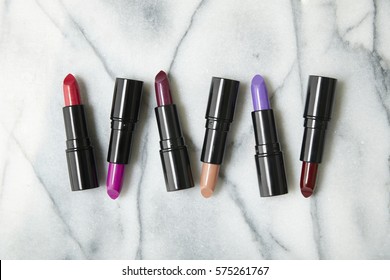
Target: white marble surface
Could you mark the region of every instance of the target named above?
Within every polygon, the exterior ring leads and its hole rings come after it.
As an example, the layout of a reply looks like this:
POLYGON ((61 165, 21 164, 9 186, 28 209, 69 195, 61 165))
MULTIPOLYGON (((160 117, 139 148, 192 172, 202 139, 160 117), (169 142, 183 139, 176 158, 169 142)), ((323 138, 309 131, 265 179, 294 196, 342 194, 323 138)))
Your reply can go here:
POLYGON ((390 69, 390 1, 307 1, 244 1, 222 0, 166 1, 148 0, 116 1, 0 0, 0 259, 390 259, 390 69), (204 133, 204 116, 211 76, 219 76, 241 80, 237 109, 215 196, 208 200, 201 198, 198 184, 192 189, 174 193, 166 193, 159 156, 158 133, 153 110, 155 103, 153 85, 154 76, 161 69, 169 71, 174 96, 191 154, 191 160, 195 181, 199 181, 201 147, 204 133), (251 117, 250 80, 255 73, 262 73, 268 81, 286 160, 289 188, 289 195, 260 199, 254 161, 254 139, 251 117), (315 196, 304 200, 299 189, 300 162, 299 157, 303 128, 303 102, 309 73, 338 78, 335 108, 315 196), (122 195, 117 201, 110 200, 105 191, 106 156, 110 130, 109 116, 114 82, 116 76, 145 80, 142 110, 122 195), (81 83, 82 95, 87 107, 90 129, 96 150, 101 188, 72 194, 69 186, 65 155, 65 137, 62 115, 62 79, 71 71, 81 83))

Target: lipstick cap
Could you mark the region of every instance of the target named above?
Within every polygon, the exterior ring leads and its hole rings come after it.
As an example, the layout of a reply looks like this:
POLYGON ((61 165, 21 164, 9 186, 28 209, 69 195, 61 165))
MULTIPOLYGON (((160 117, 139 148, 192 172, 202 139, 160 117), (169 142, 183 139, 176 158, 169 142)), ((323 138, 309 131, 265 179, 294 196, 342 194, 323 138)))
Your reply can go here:
POLYGON ((98 182, 95 159, 93 147, 92 147, 88 133, 84 107, 83 105, 77 105, 73 106, 68 106, 63 108, 63 113, 66 131, 66 135, 67 139, 66 144, 67 148, 66 153, 70 182, 72 191, 76 191, 90 189, 98 187, 98 182))
POLYGON ((134 80, 120 78, 116 78, 111 113, 111 133, 107 161, 112 163, 123 164, 127 164, 130 156, 132 137, 136 122, 138 121, 141 99, 143 82, 134 80))

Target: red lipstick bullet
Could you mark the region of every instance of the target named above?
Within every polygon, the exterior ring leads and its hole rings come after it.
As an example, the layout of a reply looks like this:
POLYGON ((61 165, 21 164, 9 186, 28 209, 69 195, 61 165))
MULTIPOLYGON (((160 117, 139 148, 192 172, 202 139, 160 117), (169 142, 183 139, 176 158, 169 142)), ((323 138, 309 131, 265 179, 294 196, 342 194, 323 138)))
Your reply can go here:
POLYGON ((65 106, 81 105, 81 101, 79 91, 79 87, 77 81, 73 75, 72 74, 68 74, 64 80, 63 83, 63 89, 65 104, 65 106))

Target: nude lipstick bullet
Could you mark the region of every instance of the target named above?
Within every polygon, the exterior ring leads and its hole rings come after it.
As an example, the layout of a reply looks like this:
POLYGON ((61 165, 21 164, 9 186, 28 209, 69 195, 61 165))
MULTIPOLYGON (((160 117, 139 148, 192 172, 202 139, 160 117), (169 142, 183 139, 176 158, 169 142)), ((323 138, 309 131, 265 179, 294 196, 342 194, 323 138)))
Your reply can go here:
POLYGON ((125 165, 129 162, 133 133, 139 117, 139 112, 142 94, 143 82, 134 80, 120 78, 116 78, 111 113, 111 133, 107 159, 109 163, 106 185, 107 185, 107 193, 111 199, 115 199, 119 196, 122 186, 125 169, 125 165))
POLYGON ((283 153, 281 152, 275 123, 274 114, 269 101, 267 88, 264 80, 262 76, 256 75, 252 80, 251 88, 254 111, 251 113, 253 122, 256 145, 256 152, 255 159, 258 177, 260 192, 261 197, 267 197, 285 194, 288 192, 286 176, 283 157, 283 153))
POLYGON ((82 104, 79 92, 79 87, 76 79, 72 74, 68 74, 63 82, 63 90, 65 105, 63 108, 63 113, 67 139, 66 144, 66 153, 70 182, 72 191, 84 190, 98 187, 98 183, 95 159, 94 152, 88 133, 87 125, 84 107, 82 104))
POLYGON ((331 118, 332 109, 334 101, 335 88, 337 80, 333 78, 317 76, 309 76, 309 79, 304 114, 305 121, 304 122, 304 132, 301 150, 300 159, 302 162, 302 168, 300 182, 301 192, 304 197, 310 197, 313 193, 316 183, 318 166, 321 162, 324 149, 327 125, 331 118))
POLYGON ((176 106, 173 102, 170 89, 168 76, 164 71, 160 71, 155 78, 155 89, 157 104, 155 112, 160 138, 160 154, 166 186, 167 192, 186 189, 194 186, 193 178, 187 149, 180 124, 176 106))
POLYGON ((239 81, 222 78, 213 77, 212 79, 206 113, 206 128, 202 151, 201 160, 203 162, 200 181, 201 194, 206 198, 211 197, 215 189, 217 183, 220 166, 222 164, 228 132, 231 124, 233 120, 239 85, 239 81))

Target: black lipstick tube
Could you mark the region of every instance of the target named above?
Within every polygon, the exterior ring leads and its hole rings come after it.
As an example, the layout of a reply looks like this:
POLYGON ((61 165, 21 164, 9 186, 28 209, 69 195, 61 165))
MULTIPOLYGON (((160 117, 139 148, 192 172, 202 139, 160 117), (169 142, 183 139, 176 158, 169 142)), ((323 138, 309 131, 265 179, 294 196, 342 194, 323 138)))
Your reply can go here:
POLYGON ((228 132, 234 116, 235 108, 239 86, 239 81, 222 78, 214 77, 212 79, 206 113, 206 130, 203 145, 201 156, 201 160, 202 162, 220 165, 222 163, 225 149, 228 132))
POLYGON ((330 120, 333 106, 335 89, 337 80, 333 78, 310 75, 309 80, 307 94, 304 112, 304 132, 301 150, 300 159, 301 161, 317 163, 321 163, 324 149, 327 125, 330 120))
POLYGON ((71 187, 72 191, 76 191, 90 189, 98 187, 98 182, 94 152, 94 151, 89 138, 85 114, 84 107, 83 105, 73 105, 69 106, 63 107, 63 113, 67 139, 66 144, 66 154, 71 187))
POLYGON ((275 123, 274 114, 272 109, 253 111, 251 114, 253 123, 256 145, 256 151, 255 158, 259 183, 260 195, 262 197, 267 197, 285 194, 288 192, 286 175, 283 157, 283 154, 280 148, 277 131, 275 123))
POLYGON ((194 183, 187 149, 178 117, 176 105, 174 104, 161 106, 157 107, 156 106, 155 111, 157 122, 160 138, 160 154, 166 186, 168 192, 190 188, 194 186, 194 183))
POLYGON ((127 164, 129 160, 131 148, 133 132, 139 117, 139 112, 142 94, 143 82, 134 80, 120 78, 116 78, 111 114, 111 133, 107 159, 108 162, 118 164, 127 164))

